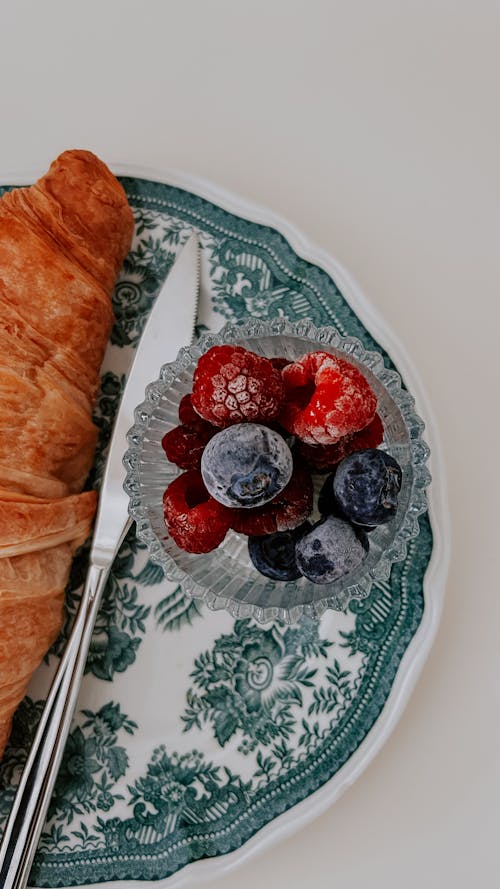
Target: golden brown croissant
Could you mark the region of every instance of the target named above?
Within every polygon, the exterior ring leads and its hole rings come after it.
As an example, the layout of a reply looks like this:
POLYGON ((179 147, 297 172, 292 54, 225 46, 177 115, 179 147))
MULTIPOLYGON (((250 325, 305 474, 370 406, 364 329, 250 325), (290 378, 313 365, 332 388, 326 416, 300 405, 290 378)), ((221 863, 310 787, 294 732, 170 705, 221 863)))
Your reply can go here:
POLYGON ((113 321, 110 298, 116 277, 132 240, 133 218, 121 185, 99 159, 87 151, 68 151, 61 155, 33 187, 12 190, 0 200, 0 712, 0 758, 8 738, 13 712, 23 697, 32 674, 55 639, 61 624, 64 592, 74 552, 89 535, 96 506, 96 492, 80 493, 93 460, 98 433, 90 417, 99 381, 99 371, 113 321))

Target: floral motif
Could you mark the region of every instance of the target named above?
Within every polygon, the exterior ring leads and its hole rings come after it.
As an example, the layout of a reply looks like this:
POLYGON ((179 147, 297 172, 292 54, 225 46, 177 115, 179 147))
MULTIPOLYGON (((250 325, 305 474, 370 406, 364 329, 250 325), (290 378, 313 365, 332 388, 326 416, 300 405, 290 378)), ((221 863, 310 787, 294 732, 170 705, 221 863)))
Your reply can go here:
POLYGON ((118 733, 123 730, 131 736, 138 726, 124 714, 117 703, 109 702, 97 711, 83 710, 81 714, 87 718, 72 730, 68 738, 49 811, 49 820, 57 816, 70 824, 75 816, 99 810, 106 811, 112 808, 116 800, 123 799, 123 795, 115 791, 115 785, 126 773, 129 761, 126 749, 118 743, 118 733))
POLYGON ((120 346, 136 346, 141 335, 144 325, 158 292, 175 260, 185 226, 177 221, 171 220, 169 225, 159 225, 158 215, 139 210, 136 215, 136 232, 133 246, 125 260, 119 280, 115 288, 113 303, 115 314, 115 323, 111 335, 111 343, 120 346))
POLYGON ((68 738, 59 774, 60 791, 55 793, 54 808, 59 808, 58 803, 62 794, 69 800, 87 798, 90 794, 94 785, 93 775, 100 770, 100 763, 95 759, 96 747, 97 747, 95 738, 86 738, 79 727, 72 731, 68 738))
MULTIPOLYGON (((135 662, 137 650, 146 632, 146 622, 152 607, 141 603, 139 592, 142 586, 160 582, 163 575, 156 570, 152 571, 148 580, 148 561, 138 572, 136 577, 134 573, 138 555, 144 555, 145 546, 139 542, 133 526, 128 533, 115 560, 105 590, 90 646, 85 672, 91 672, 98 678, 112 681, 114 674, 122 672, 135 662)), ((74 559, 66 597, 66 616, 63 630, 52 651, 57 654, 62 652, 77 610, 88 563, 88 546, 74 559)))
POLYGON ((241 654, 241 658, 234 666, 235 680, 235 690, 244 700, 249 713, 261 710, 265 703, 271 701, 274 694, 279 693, 279 684, 277 667, 284 653, 284 646, 282 640, 274 630, 262 632, 260 640, 250 641, 244 645, 241 654))
POLYGON ((225 780, 222 779, 221 769, 206 761, 197 749, 181 755, 177 753, 168 754, 165 746, 161 744, 154 752, 148 767, 146 776, 136 781, 130 789, 135 821, 137 825, 154 824, 157 833, 172 832, 180 822, 192 823, 198 820, 199 814, 216 800, 220 804, 228 801, 233 803, 240 799, 244 791, 244 786, 239 778, 232 776, 229 770, 225 770, 225 780))
MULTIPOLYGON (((251 752, 257 744, 269 745, 278 738, 289 739, 296 724, 294 709, 302 705, 302 691, 311 687, 318 668, 310 668, 301 648, 301 635, 295 630, 281 630, 276 626, 267 631, 247 620, 237 620, 232 634, 219 637, 211 651, 205 652, 196 660, 193 672, 194 687, 187 692, 187 709, 182 717, 186 732, 195 726, 201 730, 202 722, 210 722, 219 743, 224 746, 237 731, 244 736, 238 749, 243 753, 251 752)), ((326 640, 320 643, 317 626, 311 621, 303 620, 300 625, 306 628, 306 636, 315 635, 316 649, 324 655, 329 644, 326 640)), ((312 645, 309 637, 306 647, 312 645)))
MULTIPOLYGON (((173 591, 161 599, 156 606, 154 612, 158 626, 165 630, 171 631, 180 629, 183 625, 192 623, 192 620, 201 615, 202 611, 202 605, 195 599, 189 599, 183 592, 178 585, 173 591)), ((154 568, 159 568, 155 564, 154 568)))
POLYGON ((8 746, 0 763, 0 835, 3 820, 7 818, 15 793, 16 786, 18 782, 32 742, 43 708, 43 701, 33 701, 31 697, 26 696, 14 715, 13 724, 8 746))
POLYGON ((155 298, 175 259, 175 253, 165 250, 158 239, 150 237, 147 244, 139 244, 136 249, 131 251, 126 259, 121 277, 116 286, 113 299, 113 306, 115 314, 115 323, 111 335, 112 344, 122 346, 136 346, 139 340, 146 320, 155 298), (153 264, 148 264, 149 259, 153 264))

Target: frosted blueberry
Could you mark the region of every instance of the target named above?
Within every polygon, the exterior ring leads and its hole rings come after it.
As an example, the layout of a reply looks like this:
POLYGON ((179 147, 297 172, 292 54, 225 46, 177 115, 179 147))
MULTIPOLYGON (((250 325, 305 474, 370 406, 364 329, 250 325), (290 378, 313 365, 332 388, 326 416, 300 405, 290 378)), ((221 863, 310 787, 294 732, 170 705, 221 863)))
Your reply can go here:
POLYGON ((333 482, 333 491, 335 499, 345 516, 357 524, 374 526, 388 522, 396 513, 402 480, 402 470, 396 460, 386 452, 378 449, 367 449, 356 452, 345 458, 338 464, 333 482))
POLYGON ((259 536, 250 536, 248 540, 249 556, 255 568, 263 575, 277 581, 289 581, 296 580, 301 577, 301 573, 297 566, 296 560, 295 547, 297 540, 312 527, 310 523, 306 521, 296 529, 259 536))
POLYGON ((206 446, 201 460, 201 470, 204 483, 211 496, 225 506, 250 508, 260 506, 268 502, 278 495, 287 485, 292 475, 293 463, 291 451, 281 436, 273 430, 259 424, 243 423, 230 426, 215 435, 206 446))
POLYGON ((314 583, 321 584, 330 583, 349 573, 359 566, 366 556, 369 546, 365 533, 354 528, 350 523, 340 518, 330 516, 320 521, 296 543, 296 559, 297 565, 302 574, 314 583))

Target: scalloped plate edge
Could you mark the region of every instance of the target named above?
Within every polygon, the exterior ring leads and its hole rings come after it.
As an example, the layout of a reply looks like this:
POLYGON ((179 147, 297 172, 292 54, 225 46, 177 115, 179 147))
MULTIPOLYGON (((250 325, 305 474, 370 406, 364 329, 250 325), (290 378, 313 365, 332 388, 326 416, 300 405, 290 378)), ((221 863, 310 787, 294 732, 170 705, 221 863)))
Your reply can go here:
MULTIPOLYGON (((426 424, 426 439, 431 449, 429 465, 433 480, 427 492, 433 539, 433 550, 424 580, 425 607, 422 620, 402 659, 386 703, 374 726, 361 744, 341 769, 325 784, 304 800, 271 821, 237 850, 217 857, 194 861, 172 876, 154 882, 156 889, 176 889, 222 876, 294 833, 323 813, 354 783, 383 746, 403 713, 430 651, 439 625, 450 560, 451 530, 443 452, 437 427, 429 401, 416 370, 399 340, 368 300, 351 274, 331 255, 314 245, 296 228, 275 213, 238 196, 210 182, 176 170, 163 170, 128 164, 111 162, 110 167, 116 175, 145 179, 184 189, 209 201, 236 215, 277 230, 286 238, 295 252, 303 259, 321 268, 331 276, 350 305, 377 342, 389 353, 415 398, 416 407, 426 424)), ((9 171, 0 177, 1 185, 29 184, 43 174, 44 168, 28 171, 9 171)), ((135 889, 153 886, 150 881, 136 880, 81 885, 78 889, 135 889)))

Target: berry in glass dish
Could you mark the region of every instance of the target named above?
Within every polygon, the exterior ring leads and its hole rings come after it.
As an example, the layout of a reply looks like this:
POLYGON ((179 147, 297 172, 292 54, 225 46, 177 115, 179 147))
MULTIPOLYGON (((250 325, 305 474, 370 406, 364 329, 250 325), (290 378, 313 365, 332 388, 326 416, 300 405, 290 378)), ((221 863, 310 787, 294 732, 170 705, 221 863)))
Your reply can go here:
POLYGON ((251 536, 248 540, 248 551, 252 563, 259 572, 270 579, 283 582, 297 580, 302 576, 296 561, 296 543, 311 527, 311 522, 306 522, 291 530, 272 533, 260 536, 251 536))
POLYGON ((231 521, 231 528, 238 533, 248 535, 265 535, 293 529, 304 522, 311 514, 313 507, 313 484, 311 476, 307 469, 299 465, 295 465, 290 482, 275 499, 263 506, 251 509, 233 509, 231 521))
POLYGON ((228 427, 215 435, 208 443, 203 452, 201 463, 201 470, 204 482, 210 494, 221 503, 229 507, 251 508, 261 506, 279 495, 289 482, 293 472, 293 460, 291 452, 285 441, 277 432, 260 424, 244 423, 228 427))
POLYGON ((191 403, 200 416, 219 427, 224 427, 246 421, 257 422, 267 422, 276 418, 283 400, 283 384, 280 369, 274 367, 270 360, 239 346, 224 345, 212 347, 200 358, 194 371, 191 403))
POLYGON ((317 445, 307 444, 299 440, 295 442, 294 450, 314 472, 329 472, 345 457, 358 450, 376 447, 383 442, 384 432, 383 425, 379 415, 375 414, 373 419, 363 430, 345 435, 334 444, 326 445, 317 445))
POLYGON ((281 370, 285 391, 285 399, 279 415, 279 421, 284 428, 306 444, 317 445, 333 445, 344 436, 361 430, 373 420, 377 406, 377 398, 365 377, 352 363, 323 351, 313 351, 305 354, 281 370))
POLYGON ((367 537, 361 530, 357 530, 345 519, 330 516, 322 519, 312 527, 310 531, 303 535, 296 545, 296 562, 301 573, 312 582, 316 584, 327 584, 346 576, 355 569, 359 567, 366 557, 369 547, 367 537))
POLYGON ((187 470, 200 468, 202 456, 206 445, 216 432, 215 428, 204 421, 199 422, 204 423, 206 428, 193 428, 183 424, 178 426, 166 433, 162 440, 162 446, 168 459, 180 468, 187 470))
POLYGON ((395 517, 402 483, 402 469, 398 462, 389 454, 379 449, 368 449, 363 451, 359 451, 345 458, 337 467, 333 481, 333 491, 335 499, 345 516, 358 525, 377 526, 388 522, 395 517))
MULTIPOLYGON (((342 336, 332 327, 318 328, 306 321, 290 323, 281 317, 268 320, 251 319, 243 324, 228 325, 218 334, 204 333, 197 342, 181 351, 176 361, 164 367, 136 412, 136 423, 129 435, 129 450, 125 459, 127 470, 126 488, 130 496, 130 512, 137 523, 138 535, 148 548, 151 558, 160 563, 167 577, 178 583, 185 594, 203 599, 211 609, 224 609, 236 617, 252 617, 260 622, 279 619, 291 624, 305 614, 317 619, 327 608, 345 610, 350 600, 366 598, 374 581, 388 576, 393 563, 404 558, 407 542, 419 534, 419 517, 426 509, 425 490, 429 483, 427 464, 429 452, 422 435, 423 423, 416 413, 413 400, 402 385, 398 373, 385 364, 383 353, 366 350, 361 342, 350 336, 342 336), (359 568, 329 583, 317 585, 304 577, 292 582, 293 591, 284 583, 259 575, 249 560, 247 536, 232 530, 235 514, 254 516, 279 502, 280 495, 259 507, 230 509, 231 526, 222 543, 210 552, 198 554, 183 551, 165 530, 162 506, 162 493, 179 471, 165 456, 160 444, 164 435, 180 422, 187 424, 184 409, 190 411, 190 400, 186 399, 182 415, 178 417, 180 402, 193 391, 193 377, 201 356, 210 352, 215 346, 238 347, 270 360, 281 359, 273 370, 283 375, 307 353, 324 352, 355 367, 366 379, 376 397, 376 411, 384 425, 383 449, 397 459, 402 469, 402 482, 396 514, 391 521, 376 527, 370 534, 369 550, 359 568)), ((293 437, 287 440, 298 462, 296 433, 286 433, 293 437)), ((280 417, 262 421, 279 429, 280 417)), ((310 463, 309 473, 317 471, 310 463)))
POLYGON ((221 544, 230 526, 231 512, 208 494, 199 471, 190 469, 174 479, 165 490, 163 497, 163 511, 165 523, 172 538, 179 547, 187 552, 198 554, 211 552, 221 544))

